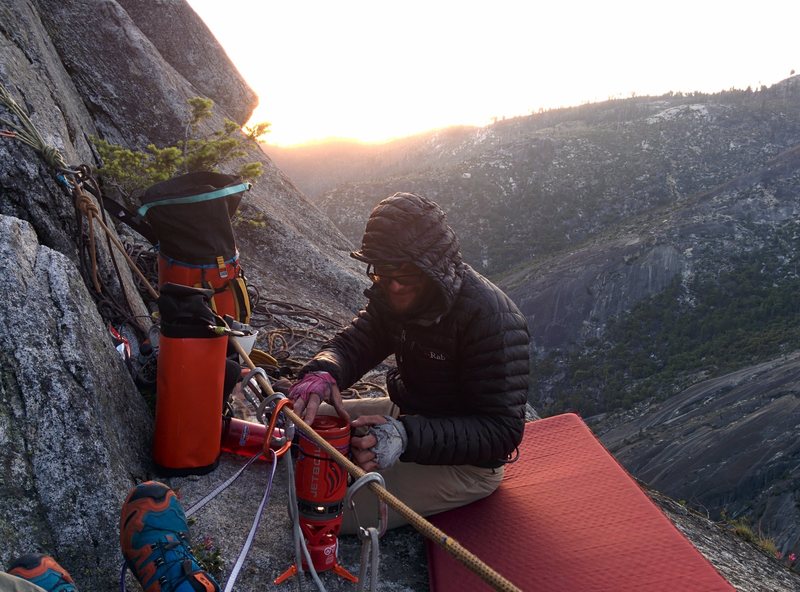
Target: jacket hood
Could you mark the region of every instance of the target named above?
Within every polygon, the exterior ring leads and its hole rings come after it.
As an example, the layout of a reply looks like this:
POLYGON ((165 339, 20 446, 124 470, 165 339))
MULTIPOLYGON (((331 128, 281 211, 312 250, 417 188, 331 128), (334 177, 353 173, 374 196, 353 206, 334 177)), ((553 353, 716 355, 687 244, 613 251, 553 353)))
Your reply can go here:
MULTIPOLYGON (((439 294, 434 310, 426 311, 420 321, 434 322, 450 309, 460 289, 463 275, 463 265, 458 238, 447 222, 445 213, 435 202, 413 193, 396 193, 380 202, 373 210, 367 222, 360 250, 351 253, 352 257, 365 263, 412 263, 433 280, 439 294)), ((371 298, 375 297, 377 291, 370 289, 366 294, 371 298)))

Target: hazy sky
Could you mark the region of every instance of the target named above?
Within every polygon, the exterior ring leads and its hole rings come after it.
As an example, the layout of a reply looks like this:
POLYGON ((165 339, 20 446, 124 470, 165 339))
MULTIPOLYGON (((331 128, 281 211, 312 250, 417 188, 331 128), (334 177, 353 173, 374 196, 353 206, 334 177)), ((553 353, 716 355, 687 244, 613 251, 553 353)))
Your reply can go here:
POLYGON ((261 100, 253 119, 273 123, 267 142, 286 145, 333 137, 378 141, 456 124, 486 124, 496 117, 520 115, 548 108, 671 91, 709 91, 774 84, 800 68, 800 3, 796 0, 762 0, 753 3, 728 0, 605 0, 484 0, 480 2, 467 0, 187 0, 214 33, 261 100))

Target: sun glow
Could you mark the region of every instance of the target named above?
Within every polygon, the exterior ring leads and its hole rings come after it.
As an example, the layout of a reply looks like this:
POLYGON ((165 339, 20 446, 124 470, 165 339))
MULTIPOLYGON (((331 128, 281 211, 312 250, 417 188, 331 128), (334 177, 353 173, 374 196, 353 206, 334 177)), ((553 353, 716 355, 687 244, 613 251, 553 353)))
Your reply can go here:
POLYGON ((631 96, 696 91, 710 92, 776 83, 800 65, 794 30, 800 16, 800 3, 771 0, 760 1, 757 9, 724 0, 679 0, 657 6, 630 0, 591 1, 565 0, 545 6, 525 0, 487 2, 410 0, 400 3, 365 0, 341 2, 298 0, 290 2, 249 0, 188 0, 210 28, 261 100, 250 121, 270 121, 272 126, 266 142, 285 146, 333 137, 376 142, 452 125, 484 125, 495 119, 532 113, 538 110, 631 96))

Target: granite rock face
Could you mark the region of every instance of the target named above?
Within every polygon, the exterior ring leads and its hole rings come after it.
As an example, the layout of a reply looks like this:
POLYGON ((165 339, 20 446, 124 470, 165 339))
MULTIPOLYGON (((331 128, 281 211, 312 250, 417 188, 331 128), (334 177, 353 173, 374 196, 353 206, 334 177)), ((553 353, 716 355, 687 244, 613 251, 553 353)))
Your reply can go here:
POLYGON ((705 508, 713 518, 719 519, 722 512, 734 519, 747 516, 754 529, 769 535, 784 554, 800 552, 800 510, 798 506, 798 486, 800 473, 800 356, 795 354, 700 383, 665 401, 625 413, 601 417, 592 426, 615 457, 633 474, 653 488, 675 499, 683 500, 692 507, 705 508))
MULTIPOLYGON (((60 150, 69 164, 96 164, 87 139, 92 135, 139 150, 150 143, 162 146, 184 137, 188 97, 220 95, 222 86, 241 87, 241 80, 208 31, 204 38, 195 14, 189 20, 190 35, 184 54, 162 48, 170 31, 154 26, 159 21, 174 23, 189 7, 184 3, 169 2, 152 6, 129 1, 130 14, 114 0, 65 3, 43 1, 38 3, 6 0, 0 6, 0 30, 7 42, 0 46, 0 80, 28 113, 47 143, 60 150), (180 72, 193 70, 191 65, 180 61, 191 56, 211 64, 189 83, 180 72), (154 42, 139 28, 132 15, 154 29, 154 42), (216 67, 228 74, 220 79, 214 73, 216 67), (169 59, 179 60, 174 67, 169 59)), ((315 299, 326 312, 349 316, 358 308, 366 282, 354 261, 346 255, 353 247, 321 212, 311 204, 254 144, 247 160, 261 162, 265 172, 243 200, 239 237, 243 264, 250 278, 276 298, 309 302, 315 299)), ((0 211, 30 221, 42 241, 76 260, 74 243, 77 231, 71 200, 64 197, 52 179, 53 171, 41 162, 34 151, 16 142, 0 142, 0 174, 4 198, 0 211)), ((234 101, 235 94, 220 102, 209 125, 218 127, 223 117, 242 121, 253 103, 251 91, 240 91, 246 101, 229 113, 225 101, 234 101)))
MULTIPOLYGON (((541 353, 557 349, 578 350, 591 338, 602 338, 609 320, 620 317, 640 302, 663 291, 674 279, 683 285, 682 299, 693 300, 690 285, 693 278, 714 278, 735 266, 737 257, 761 251, 768 245, 780 242, 782 250, 774 257, 790 259, 796 252, 794 241, 779 238, 787 233, 791 236, 800 210, 797 171, 800 161, 798 150, 792 147, 754 170, 734 177, 717 187, 685 200, 677 206, 657 209, 632 218, 577 247, 536 261, 505 274, 501 282, 529 319, 534 346, 541 353)), ((787 270, 784 275, 773 277, 778 283, 794 272, 787 270)))
POLYGON ((735 588, 739 592, 794 592, 800 588, 800 574, 788 568, 786 562, 764 552, 752 544, 732 535, 730 528, 710 520, 706 514, 691 510, 682 504, 653 490, 646 490, 653 500, 686 538, 690 541, 735 588))
POLYGON ((534 338, 531 343, 537 352, 544 352, 565 347, 573 347, 589 338, 602 336, 602 330, 607 320, 622 314, 638 302, 665 289, 676 276, 680 276, 688 270, 687 261, 673 245, 655 242, 648 234, 632 233, 626 236, 613 237, 605 243, 594 243, 549 261, 546 272, 532 273, 529 269, 509 274, 504 281, 508 292, 528 319, 529 328, 534 338))
POLYGON ((187 3, 182 0, 161 0, 156 3, 145 0, 122 0, 118 3, 128 14, 138 28, 157 49, 165 61, 200 92, 215 102, 234 120, 242 124, 246 123, 257 103, 257 97, 231 63, 224 50, 209 32, 207 27, 187 3))
POLYGON ((80 581, 90 582, 86 589, 111 589, 115 578, 109 567, 119 559, 117 527, 119 506, 132 482, 146 477, 149 464, 149 442, 152 429, 150 414, 111 340, 94 303, 73 264, 60 253, 41 245, 28 222, 0 215, 0 251, 6 267, 0 279, 0 296, 5 304, 0 311, 1 376, 0 455, 4 468, 0 489, 0 529, 4 543, 0 555, 3 566, 20 553, 36 551, 56 554, 80 581))

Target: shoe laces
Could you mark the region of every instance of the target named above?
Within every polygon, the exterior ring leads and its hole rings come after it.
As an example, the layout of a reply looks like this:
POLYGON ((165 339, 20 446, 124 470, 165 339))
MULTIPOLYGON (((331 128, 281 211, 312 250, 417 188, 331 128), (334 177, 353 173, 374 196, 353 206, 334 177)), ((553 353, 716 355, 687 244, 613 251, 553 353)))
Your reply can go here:
MULTIPOLYGON (((154 551, 160 551, 159 555, 153 560, 156 568, 156 574, 163 573, 157 578, 161 586, 162 592, 172 592, 185 582, 189 580, 189 576, 193 573, 193 563, 197 565, 197 569, 201 569, 198 564, 188 545, 184 532, 167 531, 177 537, 173 540, 166 540, 162 539, 151 545, 154 551), (174 578, 167 575, 180 563, 180 575, 174 578)), ((164 533, 164 529, 149 528, 152 530, 158 530, 164 533)))

